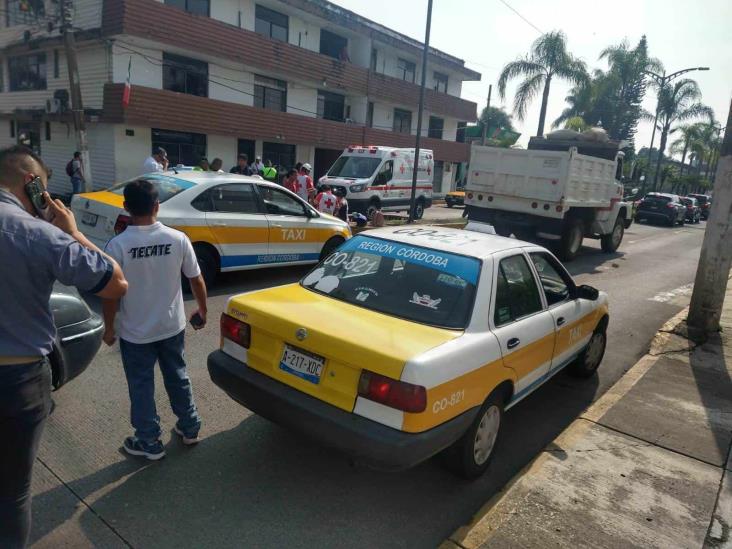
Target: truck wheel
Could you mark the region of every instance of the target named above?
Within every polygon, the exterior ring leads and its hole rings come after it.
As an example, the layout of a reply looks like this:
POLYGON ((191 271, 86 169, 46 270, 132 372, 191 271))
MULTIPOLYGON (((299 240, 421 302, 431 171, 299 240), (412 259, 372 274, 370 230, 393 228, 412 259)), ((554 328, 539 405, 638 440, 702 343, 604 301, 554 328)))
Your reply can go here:
POLYGON ((560 240, 558 253, 563 261, 570 261, 574 259, 581 248, 584 235, 584 226, 581 219, 571 219, 565 226, 560 240))
POLYGON ((424 200, 420 199, 418 199, 415 204, 414 219, 418 220, 423 218, 425 208, 424 205, 424 200))
POLYGON ((611 233, 601 236, 601 248, 606 253, 613 253, 618 249, 624 235, 625 225, 624 220, 618 217, 611 233))
POLYGON ((445 457, 447 467, 465 479, 474 479, 481 475, 489 466, 495 453, 495 449, 498 439, 503 416, 504 401, 500 392, 493 392, 484 403, 473 422, 464 435, 450 447, 446 450, 445 457))

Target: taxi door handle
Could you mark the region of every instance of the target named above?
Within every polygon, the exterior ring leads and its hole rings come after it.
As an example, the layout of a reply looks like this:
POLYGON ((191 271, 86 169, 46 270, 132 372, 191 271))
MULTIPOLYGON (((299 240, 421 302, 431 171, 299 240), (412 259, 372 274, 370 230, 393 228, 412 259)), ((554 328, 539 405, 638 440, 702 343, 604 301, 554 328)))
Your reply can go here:
POLYGON ((520 340, 517 338, 512 338, 508 340, 506 345, 508 349, 511 349, 516 347, 520 344, 520 340))
POLYGON ((559 326, 563 325, 565 322, 565 318, 563 317, 559 317, 558 319, 557 317, 556 324, 559 326))
POLYGON ((227 226, 227 223, 223 222, 213 222, 212 225, 216 227, 223 227, 227 226))
POLYGON ((272 224, 271 227, 274 228, 283 228, 283 226, 278 224, 272 224))

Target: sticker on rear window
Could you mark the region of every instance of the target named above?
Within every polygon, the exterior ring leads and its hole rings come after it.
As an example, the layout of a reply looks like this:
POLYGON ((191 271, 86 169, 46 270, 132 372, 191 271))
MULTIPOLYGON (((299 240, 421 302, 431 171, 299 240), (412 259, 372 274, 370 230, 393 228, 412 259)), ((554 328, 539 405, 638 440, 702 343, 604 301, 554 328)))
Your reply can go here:
POLYGON ((426 294, 421 296, 416 292, 414 292, 410 301, 410 303, 426 307, 437 310, 439 305, 443 299, 440 298, 434 299, 429 295, 426 294))

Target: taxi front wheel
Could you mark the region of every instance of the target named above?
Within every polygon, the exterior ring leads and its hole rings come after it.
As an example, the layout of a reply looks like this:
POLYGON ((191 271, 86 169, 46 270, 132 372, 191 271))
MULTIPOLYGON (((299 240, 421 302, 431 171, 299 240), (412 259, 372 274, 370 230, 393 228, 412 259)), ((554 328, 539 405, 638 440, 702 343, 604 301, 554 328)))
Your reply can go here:
POLYGON ((467 479, 473 479, 482 475, 489 466, 493 458, 503 417, 504 402, 501 394, 495 392, 486 400, 467 432, 451 447, 445 452, 446 465, 457 474, 467 479))
POLYGON ((604 356, 606 345, 606 327, 603 325, 595 329, 587 345, 574 362, 568 368, 568 373, 575 377, 585 378, 590 377, 595 374, 604 356))

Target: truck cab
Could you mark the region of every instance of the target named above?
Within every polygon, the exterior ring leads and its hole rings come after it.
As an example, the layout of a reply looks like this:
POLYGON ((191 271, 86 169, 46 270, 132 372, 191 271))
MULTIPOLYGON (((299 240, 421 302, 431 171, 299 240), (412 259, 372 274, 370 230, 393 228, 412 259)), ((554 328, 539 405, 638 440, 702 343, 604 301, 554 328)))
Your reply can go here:
MULTIPOLYGON (((327 173, 319 181, 319 186, 327 185, 336 190, 340 190, 347 198, 350 210, 365 213, 370 219, 377 210, 392 211, 408 211, 410 206, 415 150, 389 147, 352 145, 346 148, 327 173)), ((434 158, 431 150, 420 150, 414 216, 418 219, 422 217, 425 209, 432 205, 432 186, 434 170, 434 158)))

